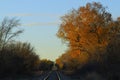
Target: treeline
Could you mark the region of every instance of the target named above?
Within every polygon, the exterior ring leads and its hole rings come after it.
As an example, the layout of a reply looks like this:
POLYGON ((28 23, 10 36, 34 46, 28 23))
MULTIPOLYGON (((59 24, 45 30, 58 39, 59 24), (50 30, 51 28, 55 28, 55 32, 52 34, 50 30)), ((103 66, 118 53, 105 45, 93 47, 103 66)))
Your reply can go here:
POLYGON ((105 76, 106 75, 111 75, 109 76, 115 75, 120 76, 119 73, 120 75, 120 20, 119 16, 116 20, 112 18, 112 15, 108 12, 107 12, 105 7, 104 7, 99 3, 94 2, 92 3, 87 3, 86 6, 83 6, 81 7, 77 10, 74 9, 69 13, 62 17, 62 22, 59 29, 57 33, 57 36, 63 40, 65 44, 69 45, 68 46, 68 50, 57 59, 56 62, 59 66, 60 69, 70 73, 73 74, 74 73, 80 74, 78 73, 85 74, 91 72, 96 72, 101 74, 105 76))
POLYGON ((29 74, 31 72, 39 69, 39 65, 40 59, 39 61, 39 56, 37 55, 36 54, 33 49, 30 45, 31 44, 25 43, 12 43, 14 44, 5 45, 7 46, 3 48, 0 52, 0 74, 2 75, 6 74, 4 75, 9 75, 14 74, 12 75, 17 74, 29 74))
POLYGON ((54 62, 46 59, 44 59, 40 61, 39 70, 43 71, 47 71, 52 70, 53 66, 54 66, 54 62))
POLYGON ((20 34, 24 31, 23 30, 19 30, 21 29, 17 27, 20 26, 19 20, 18 20, 14 18, 10 19, 8 18, 4 18, 4 19, 0 24, 0 77, 3 77, 22 74, 23 75, 27 75, 31 74, 36 71, 42 71, 51 70, 54 63, 55 62, 53 62, 49 60, 41 60, 37 54, 35 52, 34 47, 32 47, 30 43, 22 42, 15 41, 15 38, 20 34))

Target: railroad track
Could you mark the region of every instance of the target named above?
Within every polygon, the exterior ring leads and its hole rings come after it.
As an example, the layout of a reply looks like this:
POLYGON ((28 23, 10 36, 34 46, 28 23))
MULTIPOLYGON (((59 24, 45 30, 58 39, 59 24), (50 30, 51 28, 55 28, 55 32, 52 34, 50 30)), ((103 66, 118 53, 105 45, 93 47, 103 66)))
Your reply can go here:
POLYGON ((53 71, 49 73, 43 80, 57 80, 55 79, 60 80, 61 80, 60 77, 59 72, 55 71, 53 71))
POLYGON ((60 73, 58 72, 56 72, 58 79, 58 80, 62 80, 60 78, 60 73))

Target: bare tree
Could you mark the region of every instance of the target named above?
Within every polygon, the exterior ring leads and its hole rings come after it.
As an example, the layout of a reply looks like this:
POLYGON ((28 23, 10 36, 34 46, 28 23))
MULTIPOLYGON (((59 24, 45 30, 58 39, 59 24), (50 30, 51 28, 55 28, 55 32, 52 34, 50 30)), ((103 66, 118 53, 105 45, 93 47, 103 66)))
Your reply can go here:
POLYGON ((24 31, 22 30, 17 30, 17 27, 20 26, 19 20, 15 18, 10 19, 8 18, 4 18, 2 22, 0 24, 0 50, 4 48, 6 44, 7 44, 12 41, 13 41, 13 39, 21 33, 24 31))

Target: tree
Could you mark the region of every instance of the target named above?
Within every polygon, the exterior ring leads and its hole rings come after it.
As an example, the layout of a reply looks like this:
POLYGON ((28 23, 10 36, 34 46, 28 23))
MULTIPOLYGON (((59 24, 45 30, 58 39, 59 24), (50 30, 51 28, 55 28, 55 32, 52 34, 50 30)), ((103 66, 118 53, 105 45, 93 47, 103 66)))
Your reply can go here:
MULTIPOLYGON (((81 7, 77 10, 72 10, 71 13, 67 14, 66 15, 62 17, 62 22, 58 31, 57 36, 68 43, 69 49, 76 50, 80 50, 79 53, 82 52, 86 52, 90 55, 96 52, 103 52, 106 47, 106 46, 110 41, 116 34, 117 33, 117 29, 119 30, 112 18, 110 13, 107 12, 103 6, 99 3, 93 2, 95 3, 87 3, 85 7, 81 7)), ((98 55, 97 53, 93 55, 98 55)))
POLYGON ((61 69, 66 70, 75 71, 81 68, 83 65, 84 63, 84 65, 88 63, 89 59, 88 55, 86 54, 78 54, 79 49, 77 52, 77 50, 71 51, 69 50, 67 51, 63 54, 57 59, 56 58, 56 63, 59 67, 61 69))
MULTIPOLYGON (((74 59, 72 61, 76 60, 80 63, 76 63, 77 65, 75 66, 83 65, 81 64, 87 63, 84 61, 93 62, 103 62, 106 57, 107 57, 106 52, 107 54, 107 47, 120 31, 120 18, 116 19, 118 20, 113 20, 111 15, 108 11, 107 13, 105 6, 104 8, 100 3, 92 2, 94 3, 87 3, 86 6, 81 7, 77 10, 73 9, 70 13, 67 14, 62 17, 62 22, 59 29, 57 33, 57 36, 61 39, 67 44, 68 44, 68 49, 66 53, 65 51, 65 54, 69 54, 70 55, 69 56, 74 56, 69 59, 68 61, 67 59, 66 65, 70 60, 70 59, 74 59), (83 57, 87 58, 85 59, 85 61, 83 57), (69 53, 68 52, 69 50, 69 53)), ((59 63, 64 61, 64 57, 61 56, 60 59, 57 60, 59 63)), ((66 58, 68 59, 68 56, 66 58)), ((63 64, 62 66, 64 66, 63 64)))
POLYGON ((49 70, 51 70, 54 64, 54 62, 46 59, 44 59, 40 61, 40 64, 39 69, 44 71, 49 70))
POLYGON ((107 63, 110 64, 119 64, 120 62, 120 34, 116 35, 116 38, 113 38, 115 39, 110 42, 112 43, 108 43, 110 44, 107 46, 107 56, 108 54, 107 59, 107 63))
POLYGON ((14 18, 10 19, 8 18, 4 18, 0 25, 0 50, 6 46, 6 44, 7 44, 13 40, 13 38, 14 38, 19 35, 19 34, 23 32, 23 30, 17 30, 16 28, 20 25, 19 20, 18 20, 14 18))
POLYGON ((4 50, 3 48, 1 52, 0 50, 0 73, 1 75, 5 75, 9 74, 7 75, 16 74, 30 74, 30 73, 39 69, 39 63, 40 65, 39 61, 40 62, 39 56, 35 53, 34 49, 29 43, 25 43, 17 42, 18 43, 14 42, 16 43, 7 44, 5 48, 4 46, 4 50))

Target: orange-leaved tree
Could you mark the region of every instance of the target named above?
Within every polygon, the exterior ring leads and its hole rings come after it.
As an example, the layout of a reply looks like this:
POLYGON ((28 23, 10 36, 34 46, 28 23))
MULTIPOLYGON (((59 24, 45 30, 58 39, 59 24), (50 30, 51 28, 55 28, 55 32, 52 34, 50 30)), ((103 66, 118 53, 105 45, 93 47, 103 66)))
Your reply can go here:
POLYGON ((57 33, 57 36, 63 40, 67 45, 68 43, 68 49, 72 54, 69 56, 73 56, 78 55, 75 57, 79 59, 78 60, 80 63, 82 58, 81 56, 85 55, 87 59, 85 60, 88 61, 94 61, 101 62, 106 57, 105 54, 107 50, 106 49, 108 45, 114 37, 118 34, 120 29, 119 28, 119 17, 118 20, 113 20, 111 14, 105 10, 107 9, 100 4, 101 3, 94 2, 92 3, 87 3, 86 6, 81 7, 77 10, 73 9, 70 13, 67 14, 62 17, 62 22, 57 33))

